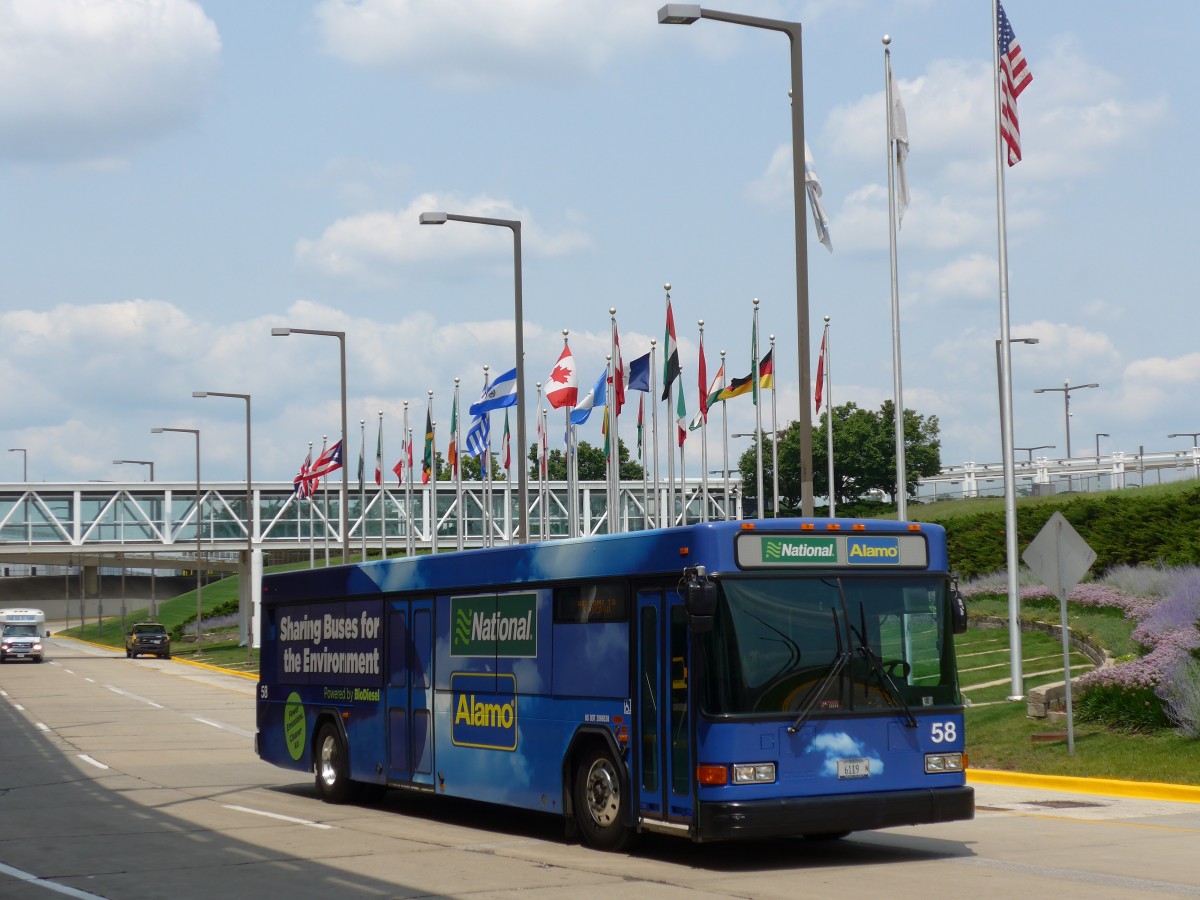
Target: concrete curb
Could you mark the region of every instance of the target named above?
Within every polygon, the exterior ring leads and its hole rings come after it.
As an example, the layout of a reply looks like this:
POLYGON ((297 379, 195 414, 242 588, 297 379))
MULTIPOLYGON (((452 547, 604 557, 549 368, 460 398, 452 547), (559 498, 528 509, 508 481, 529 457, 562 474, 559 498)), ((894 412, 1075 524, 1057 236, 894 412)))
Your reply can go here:
POLYGON ((967 769, 967 779, 969 783, 1007 786, 1140 799, 1195 803, 1200 803, 1200 786, 1064 776, 1049 776, 980 769, 967 769))
MULTIPOLYGON (((169 661, 171 661, 249 680, 258 681, 259 677, 257 673, 248 673, 224 668, 204 663, 182 658, 172 654, 169 661)), ((117 652, 122 652, 120 648, 116 648, 109 645, 99 644, 76 637, 59 634, 53 636, 59 639, 66 639, 97 648, 117 652)))

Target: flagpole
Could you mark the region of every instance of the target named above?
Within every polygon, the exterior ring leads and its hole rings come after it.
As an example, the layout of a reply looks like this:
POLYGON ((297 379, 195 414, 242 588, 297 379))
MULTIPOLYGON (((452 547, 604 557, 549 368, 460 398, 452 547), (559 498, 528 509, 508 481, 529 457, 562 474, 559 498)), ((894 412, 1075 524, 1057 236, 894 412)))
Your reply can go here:
POLYGON ((765 518, 764 482, 762 448, 763 433, 761 419, 759 371, 759 359, 757 330, 759 315, 760 298, 753 298, 754 311, 753 316, 751 376, 753 381, 752 396, 755 406, 756 458, 757 518, 765 518))
POLYGON ((359 477, 360 499, 360 519, 361 561, 366 562, 366 532, 365 491, 365 419, 360 419, 360 456, 359 477))
POLYGON ((456 549, 461 551, 464 547, 464 517, 461 473, 462 469, 460 459, 462 452, 460 445, 461 426, 459 420, 458 410, 460 398, 460 378, 455 377, 451 427, 451 440, 455 451, 454 460, 448 460, 451 466, 455 484, 456 530, 456 549))
POLYGON ((702 465, 701 496, 702 501, 701 522, 709 521, 708 513, 709 496, 708 489, 707 423, 707 405, 708 393, 707 376, 703 349, 704 319, 698 320, 700 342, 698 383, 700 395, 699 399, 701 416, 701 457, 702 465))
POLYGON ((408 463, 408 457, 411 438, 411 433, 409 425, 409 401, 405 400, 403 404, 402 438, 401 455, 402 464, 401 468, 406 477, 402 479, 402 484, 404 499, 404 517, 405 549, 406 556, 412 556, 411 538, 412 534, 412 519, 411 492, 412 476, 411 467, 408 463))
POLYGON ((884 45, 886 110, 887 114, 887 152, 889 248, 890 253, 892 338, 894 389, 894 422, 895 438, 897 518, 901 521, 907 520, 907 480, 905 450, 904 411, 901 366, 901 352, 896 223, 895 166, 892 78, 889 49, 890 37, 886 34, 883 38, 884 45))
POLYGON ((773 501, 774 505, 773 517, 779 517, 779 501, 778 436, 776 390, 773 368, 775 363, 773 353, 775 346, 775 335, 771 333, 769 337, 770 343, 770 352, 772 363, 771 408, 772 430, 772 447, 773 501))
MULTIPOLYGON (((537 441, 534 459, 537 470, 538 500, 538 540, 543 542, 546 538, 544 520, 545 513, 541 464, 541 441, 543 417, 542 396, 542 382, 535 382, 535 386, 537 397, 536 427, 537 441)), ((523 447, 517 457, 524 466, 527 461, 524 456, 527 451, 523 447)), ((507 508, 507 489, 506 492, 506 520, 508 515, 507 508)), ((506 481, 511 481, 510 476, 506 476, 506 481)))
POLYGON ((415 501, 415 490, 412 451, 413 429, 411 425, 406 425, 407 441, 406 459, 407 471, 407 512, 406 549, 409 556, 415 556, 416 550, 416 539, 415 522, 413 516, 413 509, 415 501))
MULTIPOLYGON (((724 502, 724 517, 727 522, 730 518, 730 492, 729 471, 727 405, 727 401, 722 401, 722 455, 724 502)), ((726 352, 723 348, 720 352, 722 370, 724 372, 726 352)), ((726 380, 722 378, 723 386, 726 380)))
MULTIPOLYGON (((686 411, 681 417, 678 405, 675 415, 675 437, 679 450, 679 485, 680 507, 680 525, 687 525, 687 515, 688 501, 686 483, 685 447, 686 441, 686 423, 680 426, 680 420, 686 420, 686 411)), ((679 405, 684 403, 685 392, 683 386, 684 366, 680 363, 678 381, 680 386, 679 405)))
POLYGON ((650 528, 648 497, 647 462, 644 420, 644 404, 645 394, 643 391, 639 398, 638 442, 639 458, 642 470, 642 488, 643 530, 650 528))
POLYGON ((429 426, 426 438, 426 447, 429 457, 429 465, 430 477, 426 486, 428 490, 427 510, 432 509, 430 516, 430 553, 435 556, 438 551, 437 547, 438 541, 439 517, 437 487, 438 473, 436 450, 436 422, 432 421, 433 401, 433 389, 427 390, 428 398, 427 421, 429 426))
MULTIPOLYGON (((323 523, 325 567, 329 567, 330 563, 329 542, 328 501, 327 476, 321 476, 323 504, 323 523)), ((323 444, 321 456, 324 456, 327 446, 327 435, 323 435, 323 444)), ((345 463, 343 456, 343 467, 345 463)), ((343 446, 343 454, 345 449, 343 446)))
POLYGON ((606 409, 609 424, 607 437, 608 449, 606 456, 606 474, 609 533, 618 533, 620 529, 618 523, 618 504, 616 496, 616 479, 614 473, 614 464, 618 456, 616 438, 619 433, 617 425, 617 380, 620 376, 618 372, 618 342, 615 316, 616 308, 610 306, 610 352, 608 362, 608 376, 610 388, 606 409))
POLYGON ((834 477, 833 406, 831 383, 831 348, 829 339, 830 333, 830 316, 824 316, 825 332, 823 336, 824 361, 825 398, 827 413, 827 455, 829 518, 835 518, 834 477))
POLYGON ((1007 253, 1005 176, 1003 163, 1004 145, 1001 129, 1001 100, 999 30, 1000 0, 993 0, 992 9, 994 98, 995 122, 997 221, 1001 343, 1001 428, 1005 499, 1005 517, 1011 684, 1008 701, 1018 701, 1024 698, 1022 663, 1022 636, 1020 622, 1019 558, 1017 554, 1017 521, 1015 499, 1015 470, 1013 440, 1010 316, 1007 253))
POLYGON ((549 497, 547 463, 548 447, 548 410, 543 410, 541 419, 542 431, 539 441, 539 451, 541 456, 538 462, 538 469, 540 484, 542 507, 542 540, 548 540, 550 523, 549 497))
POLYGON ((667 527, 662 518, 661 505, 659 456, 657 441, 658 405, 658 397, 656 389, 656 339, 652 338, 650 342, 649 391, 652 402, 652 431, 650 445, 650 456, 653 467, 653 487, 655 528, 667 527))
MULTIPOLYGON (((314 507, 311 490, 308 497, 308 523, 310 559, 310 569, 315 569, 315 543, 314 520, 314 507)), ((311 461, 311 456, 314 442, 309 442, 309 458, 311 461)))
POLYGON ((379 422, 377 444, 377 469, 379 473, 378 484, 379 489, 380 519, 381 532, 380 536, 381 548, 381 559, 387 560, 386 511, 387 492, 386 487, 386 477, 383 460, 382 428, 383 424, 383 410, 379 410, 379 422))
MULTIPOLYGON (((674 451, 670 449, 670 444, 673 440, 674 436, 668 428, 667 479, 666 502, 667 500, 666 527, 673 525, 675 520, 674 487, 674 451)), ((672 399, 672 392, 673 382, 667 381, 668 375, 665 367, 664 378, 667 395, 667 406, 668 420, 672 422, 674 413, 672 399)), ((668 366, 671 351, 670 342, 670 332, 664 339, 668 343, 664 348, 664 366, 668 366)), ((670 283, 664 283, 667 311, 670 312, 670 283)))

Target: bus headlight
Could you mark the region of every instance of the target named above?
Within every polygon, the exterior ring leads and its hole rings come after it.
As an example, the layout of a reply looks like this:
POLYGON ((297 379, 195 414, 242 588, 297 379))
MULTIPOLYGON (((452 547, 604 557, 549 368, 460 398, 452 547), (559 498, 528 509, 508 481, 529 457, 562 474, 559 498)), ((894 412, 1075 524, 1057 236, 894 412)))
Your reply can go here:
POLYGON ((757 764, 733 764, 733 784, 764 783, 773 783, 776 779, 775 763, 761 763, 757 764))
POLYGON ((964 771, 963 753, 949 753, 925 754, 925 770, 927 774, 964 771))

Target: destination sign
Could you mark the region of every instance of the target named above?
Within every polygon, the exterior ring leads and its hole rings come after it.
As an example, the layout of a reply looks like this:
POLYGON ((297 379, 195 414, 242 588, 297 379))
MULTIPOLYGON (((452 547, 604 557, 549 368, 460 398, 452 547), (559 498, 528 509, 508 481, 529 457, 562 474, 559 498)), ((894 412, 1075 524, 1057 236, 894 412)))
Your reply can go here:
POLYGON ((740 568, 832 568, 891 567, 924 568, 928 566, 928 550, 924 536, 919 534, 872 535, 860 534, 771 534, 744 532, 736 536, 735 553, 740 568))

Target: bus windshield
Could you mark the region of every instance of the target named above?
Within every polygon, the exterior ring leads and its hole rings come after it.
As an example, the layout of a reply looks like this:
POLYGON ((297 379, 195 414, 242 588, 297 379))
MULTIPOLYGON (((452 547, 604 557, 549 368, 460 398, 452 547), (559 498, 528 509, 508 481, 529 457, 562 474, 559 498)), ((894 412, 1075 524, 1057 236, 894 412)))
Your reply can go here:
POLYGON ((705 673, 701 695, 702 710, 708 715, 793 715, 806 708, 816 715, 842 712, 959 704, 946 578, 917 575, 880 578, 876 572, 872 577, 728 577, 720 580, 722 597, 712 630, 704 635, 705 673))

